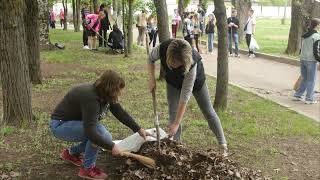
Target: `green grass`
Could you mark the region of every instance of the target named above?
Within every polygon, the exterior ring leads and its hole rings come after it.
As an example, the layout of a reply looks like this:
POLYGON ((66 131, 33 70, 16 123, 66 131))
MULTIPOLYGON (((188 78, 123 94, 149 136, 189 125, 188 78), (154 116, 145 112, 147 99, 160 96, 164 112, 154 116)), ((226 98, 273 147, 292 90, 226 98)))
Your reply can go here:
MULTIPOLYGON (((291 23, 289 19, 286 20, 286 24, 284 25, 281 24, 281 19, 272 19, 258 18, 257 21, 256 32, 255 36, 254 36, 258 43, 260 47, 259 51, 257 52, 264 53, 279 56, 287 57, 295 59, 299 58, 298 57, 298 55, 288 56, 290 55, 285 54, 285 51, 287 46, 289 34, 290 27, 290 23, 291 23)), ((240 49, 248 50, 246 49, 248 49, 246 44, 244 40, 240 45, 240 49)), ((203 41, 207 39, 207 35, 206 35, 202 37, 203 41)), ((215 41, 217 41, 217 32, 215 35, 215 41)))

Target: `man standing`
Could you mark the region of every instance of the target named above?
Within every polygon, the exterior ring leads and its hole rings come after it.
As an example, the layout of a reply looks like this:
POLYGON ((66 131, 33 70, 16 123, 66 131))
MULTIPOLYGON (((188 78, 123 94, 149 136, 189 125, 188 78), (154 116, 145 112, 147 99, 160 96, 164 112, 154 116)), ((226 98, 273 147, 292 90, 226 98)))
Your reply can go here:
POLYGON ((200 4, 198 6, 198 12, 197 10, 198 14, 198 17, 200 26, 200 30, 201 30, 200 34, 202 37, 205 27, 205 14, 206 14, 204 10, 202 8, 200 4))
POLYGON ((250 50, 249 45, 250 47, 251 37, 255 34, 256 26, 256 19, 253 15, 254 11, 255 10, 251 9, 249 11, 249 17, 244 28, 244 30, 246 34, 246 41, 249 51, 249 58, 254 58, 255 56, 254 52, 250 50))
POLYGON ((104 3, 102 4, 101 5, 99 11, 100 11, 104 12, 105 16, 106 17, 101 20, 101 27, 99 31, 99 34, 102 36, 99 36, 99 47, 102 47, 102 43, 103 43, 105 48, 107 45, 107 41, 106 43, 107 37, 107 32, 109 29, 110 23, 108 13, 106 9, 106 5, 104 3))
POLYGON ((88 7, 88 2, 84 2, 83 4, 83 8, 81 10, 82 23, 83 29, 83 49, 89 49, 88 44, 88 37, 86 25, 86 17, 89 13, 90 15, 90 11, 88 7))
POLYGON ((235 44, 235 52, 234 56, 237 57, 239 57, 238 42, 238 37, 239 21, 237 17, 237 10, 233 9, 232 12, 232 16, 227 19, 228 27, 228 32, 229 46, 229 50, 230 56, 233 56, 233 50, 232 45, 234 41, 235 44))
POLYGON ((146 11, 144 10, 142 10, 141 14, 138 15, 137 23, 136 27, 137 26, 139 33, 138 37, 137 44, 141 46, 144 46, 144 40, 145 34, 147 23, 147 18, 146 11))

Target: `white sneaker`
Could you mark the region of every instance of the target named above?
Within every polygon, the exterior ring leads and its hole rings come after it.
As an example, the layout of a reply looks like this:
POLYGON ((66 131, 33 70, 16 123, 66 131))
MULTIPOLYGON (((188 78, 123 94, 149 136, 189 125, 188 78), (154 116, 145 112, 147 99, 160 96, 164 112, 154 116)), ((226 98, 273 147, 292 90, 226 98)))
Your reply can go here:
POLYGON ((223 157, 227 157, 228 155, 228 151, 227 144, 221 144, 220 147, 220 152, 223 157))
POLYGON ((255 58, 255 55, 254 54, 250 54, 249 57, 250 58, 255 58))
POLYGON ((295 95, 293 100, 296 101, 302 101, 305 100, 301 97, 297 97, 295 95))
POLYGON ((213 55, 213 52, 210 52, 210 55, 213 55))
POLYGON ((312 101, 307 100, 306 99, 305 104, 317 104, 318 102, 319 101, 314 101, 316 100, 312 101))
POLYGON ((84 48, 82 49, 86 49, 89 50, 90 49, 87 45, 82 47, 84 48))

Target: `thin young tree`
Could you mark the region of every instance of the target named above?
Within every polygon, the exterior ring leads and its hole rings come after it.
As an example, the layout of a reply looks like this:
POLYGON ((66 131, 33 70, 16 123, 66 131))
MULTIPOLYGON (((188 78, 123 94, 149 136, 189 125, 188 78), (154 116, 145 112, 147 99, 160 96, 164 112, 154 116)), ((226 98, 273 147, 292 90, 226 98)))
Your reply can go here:
POLYGON ((218 64, 217 69, 217 76, 216 91, 214 105, 215 108, 220 110, 224 110, 227 108, 228 86, 228 53, 227 32, 227 23, 226 8, 224 2, 224 0, 214 0, 214 4, 215 8, 214 13, 216 17, 217 21, 218 37, 218 55, 217 60, 218 64))
POLYGON ((72 0, 73 17, 74 30, 75 32, 79 32, 80 30, 80 0, 72 0))
POLYGON ((64 22, 64 26, 63 30, 67 30, 67 24, 68 26, 67 22, 68 8, 67 3, 68 5, 68 0, 62 0, 63 7, 64 13, 64 20, 63 24, 64 22))
POLYGON ((133 1, 135 0, 128 0, 129 11, 128 12, 128 35, 127 44, 128 54, 131 54, 133 41, 133 1))
POLYGON ((37 0, 25 0, 25 3, 27 12, 24 13, 25 17, 24 18, 26 34, 27 41, 27 56, 28 60, 29 72, 30 79, 33 84, 41 84, 42 82, 42 78, 40 66, 40 60, 39 39, 39 9, 37 0))
POLYGON ((128 57, 128 53, 127 42, 127 34, 126 29, 127 27, 125 21, 126 23, 126 14, 125 7, 126 9, 126 4, 125 0, 122 0, 122 7, 123 23, 123 27, 124 41, 124 45, 125 57, 128 57))
POLYGON ((39 32, 40 44, 39 46, 40 50, 49 50, 53 48, 55 47, 50 43, 49 32, 49 26, 48 17, 49 11, 48 6, 51 5, 49 6, 53 5, 53 0, 47 1, 49 0, 36 0, 38 1, 39 9, 39 16, 38 14, 39 20, 38 18, 39 26, 39 32))
POLYGON ((26 10, 27 12, 25 1, 1 1, 0 24, 0 74, 2 85, 3 107, 3 123, 18 126, 32 121, 31 95, 30 82, 28 66, 28 50, 26 42, 27 40, 25 25, 24 21, 26 10))

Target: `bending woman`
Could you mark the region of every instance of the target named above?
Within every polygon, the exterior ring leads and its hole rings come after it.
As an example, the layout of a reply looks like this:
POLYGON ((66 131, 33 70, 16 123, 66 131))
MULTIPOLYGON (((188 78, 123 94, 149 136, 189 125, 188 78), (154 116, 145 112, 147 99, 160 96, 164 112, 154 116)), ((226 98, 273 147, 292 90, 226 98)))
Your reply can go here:
POLYGON ((203 65, 201 61, 201 57, 197 51, 191 48, 190 44, 187 41, 178 39, 171 39, 162 43, 152 50, 150 54, 148 67, 149 73, 149 87, 152 92, 156 88, 155 73, 155 61, 160 59, 162 65, 165 72, 165 77, 167 84, 167 100, 169 108, 169 134, 174 137, 175 140, 181 140, 181 133, 182 129, 181 124, 186 108, 187 103, 192 95, 193 94, 200 108, 208 123, 210 128, 217 138, 221 149, 223 151, 223 155, 227 155, 227 144, 219 118, 213 108, 207 86, 203 65))
POLYGON ((125 86, 124 80, 115 72, 111 70, 107 70, 103 74, 95 83, 82 84, 71 89, 57 106, 51 116, 50 129, 54 136, 60 140, 72 142, 80 142, 80 144, 72 146, 68 149, 64 149, 60 154, 60 158, 70 162, 77 166, 82 166, 78 174, 78 176, 89 179, 106 179, 108 175, 96 167, 96 160, 100 147, 111 150, 113 156, 118 156, 120 152, 119 148, 112 141, 112 136, 105 126, 100 121, 104 117, 108 110, 122 123, 128 127, 134 132, 138 132, 144 139, 149 134, 137 124, 134 120, 121 106, 118 102, 118 98, 120 95, 122 90, 125 86), (84 159, 82 160, 79 155, 84 153, 84 159))

